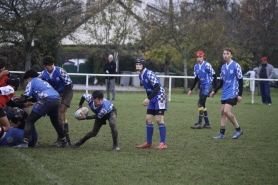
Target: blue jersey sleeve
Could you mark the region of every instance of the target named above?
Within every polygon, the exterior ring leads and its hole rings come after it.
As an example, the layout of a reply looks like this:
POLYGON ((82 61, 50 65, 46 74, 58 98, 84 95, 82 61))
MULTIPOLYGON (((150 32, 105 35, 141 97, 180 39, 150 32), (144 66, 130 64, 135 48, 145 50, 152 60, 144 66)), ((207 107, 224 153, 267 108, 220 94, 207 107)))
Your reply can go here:
POLYGON ((61 79, 62 78, 66 85, 68 85, 72 83, 72 81, 66 71, 62 68, 61 67, 59 72, 60 72, 61 79))

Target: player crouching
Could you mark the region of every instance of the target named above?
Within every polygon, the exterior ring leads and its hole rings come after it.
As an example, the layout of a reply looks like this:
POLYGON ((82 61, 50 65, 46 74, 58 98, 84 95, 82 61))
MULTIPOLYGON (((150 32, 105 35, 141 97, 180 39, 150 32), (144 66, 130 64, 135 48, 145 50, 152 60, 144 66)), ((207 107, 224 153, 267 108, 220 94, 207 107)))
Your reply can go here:
POLYGON ((116 126, 116 124, 117 110, 109 100, 103 98, 104 96, 102 92, 102 91, 95 90, 91 95, 87 93, 86 93, 81 97, 78 109, 81 108, 85 100, 86 100, 90 108, 95 114, 96 115, 90 116, 86 116, 83 114, 81 118, 78 120, 95 119, 94 125, 92 130, 89 132, 82 138, 76 143, 71 147, 75 148, 81 146, 82 144, 86 142, 89 138, 94 137, 97 135, 101 127, 106 124, 106 120, 108 120, 112 135, 113 143, 113 148, 111 148, 115 151, 119 151, 120 149, 118 146, 118 132, 116 126))

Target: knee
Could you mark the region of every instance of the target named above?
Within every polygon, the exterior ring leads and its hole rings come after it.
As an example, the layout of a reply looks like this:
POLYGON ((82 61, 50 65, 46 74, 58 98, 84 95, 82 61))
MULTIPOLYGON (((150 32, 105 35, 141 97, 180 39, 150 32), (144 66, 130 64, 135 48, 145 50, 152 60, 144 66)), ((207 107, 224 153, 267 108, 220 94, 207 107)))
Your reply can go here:
POLYGON ((158 124, 164 124, 164 120, 163 117, 160 117, 156 118, 157 125, 158 124))

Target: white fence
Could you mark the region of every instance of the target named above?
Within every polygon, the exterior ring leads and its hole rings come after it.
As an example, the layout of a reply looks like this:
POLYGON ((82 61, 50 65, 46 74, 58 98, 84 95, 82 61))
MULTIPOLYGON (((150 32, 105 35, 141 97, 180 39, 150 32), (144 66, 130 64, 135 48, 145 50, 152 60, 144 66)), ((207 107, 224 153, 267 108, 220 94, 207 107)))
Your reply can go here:
MULTIPOLYGON (((67 73, 71 76, 86 76, 86 80, 85 87, 86 93, 88 93, 89 81, 89 77, 96 77, 100 76, 107 77, 105 76, 122 77, 138 77, 139 74, 109 74, 111 75, 103 74, 95 74, 77 73, 67 73)), ((159 78, 169 78, 168 96, 168 100, 170 103, 171 99, 172 80, 173 78, 186 79, 184 78, 190 79, 194 79, 194 76, 175 76, 159 75, 155 75, 159 78)), ((243 78, 243 80, 248 80, 251 82, 253 79, 254 81, 254 82, 259 80, 260 81, 278 81, 278 79, 267 79, 249 78, 243 78)), ((23 74, 26 72, 22 71, 10 71, 10 73, 16 74, 23 74)), ((254 103, 254 91, 251 91, 251 103, 254 103)), ((255 89, 255 83, 249 83, 254 85, 252 89, 255 89)), ((218 78, 219 80, 219 77, 218 78)))

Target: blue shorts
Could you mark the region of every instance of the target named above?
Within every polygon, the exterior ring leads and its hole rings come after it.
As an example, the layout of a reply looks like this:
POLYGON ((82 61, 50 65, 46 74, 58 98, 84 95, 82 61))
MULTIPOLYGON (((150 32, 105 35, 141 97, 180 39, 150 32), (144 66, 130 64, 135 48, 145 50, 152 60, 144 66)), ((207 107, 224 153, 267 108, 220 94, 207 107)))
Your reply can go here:
POLYGON ((148 105, 148 109, 151 110, 160 110, 162 109, 167 110, 168 108, 168 103, 167 96, 164 94, 157 94, 156 96, 151 99, 148 105))
POLYGON ((32 110, 33 111, 38 114, 42 116, 45 116, 47 114, 49 116, 58 116, 59 113, 60 99, 56 98, 46 98, 39 100, 34 106, 32 110))
POLYGON ((199 95, 203 95, 210 96, 210 94, 212 91, 212 85, 210 84, 206 84, 204 85, 200 85, 200 90, 199 95))

